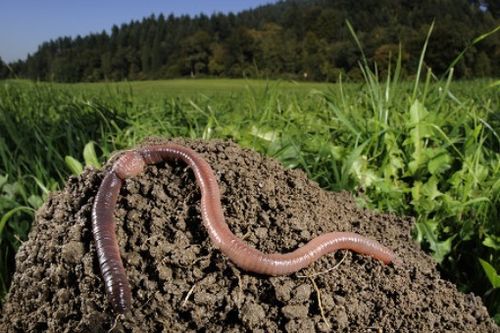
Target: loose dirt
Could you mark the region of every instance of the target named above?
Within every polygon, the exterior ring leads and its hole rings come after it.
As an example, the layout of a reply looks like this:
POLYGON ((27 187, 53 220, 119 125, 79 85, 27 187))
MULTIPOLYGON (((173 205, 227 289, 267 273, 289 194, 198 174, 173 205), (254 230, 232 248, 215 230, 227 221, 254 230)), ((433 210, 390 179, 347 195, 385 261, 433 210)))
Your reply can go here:
POLYGON ((345 192, 333 193, 323 190, 301 171, 285 169, 279 162, 242 148, 231 142, 173 140, 191 147, 203 155, 213 167, 220 184, 225 215, 231 230, 251 245, 265 252, 292 251, 314 237, 328 231, 353 231, 376 239, 396 252, 404 260, 401 266, 385 265, 369 257, 343 251, 323 257, 310 267, 290 276, 272 277, 257 275, 239 270, 212 245, 201 222, 199 202, 200 194, 191 171, 181 162, 170 162, 148 167, 145 173, 124 183, 115 213, 119 243, 133 294, 133 309, 124 316, 115 315, 105 295, 90 228, 92 203, 103 175, 101 170, 88 169, 79 177, 70 177, 63 191, 52 194, 45 205, 39 210, 28 240, 23 244, 16 257, 17 268, 10 291, 3 305, 0 323, 0 332, 178 332, 330 332, 500 332, 477 296, 460 293, 453 284, 440 278, 434 263, 410 238, 411 219, 368 211, 357 207, 351 195, 345 192))

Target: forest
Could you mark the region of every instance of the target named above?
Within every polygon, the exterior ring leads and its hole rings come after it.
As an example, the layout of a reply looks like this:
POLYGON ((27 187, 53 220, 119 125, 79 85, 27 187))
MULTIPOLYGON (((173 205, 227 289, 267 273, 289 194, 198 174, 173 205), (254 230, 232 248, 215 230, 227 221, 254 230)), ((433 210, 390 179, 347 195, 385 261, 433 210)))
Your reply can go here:
POLYGON ((500 34, 496 33, 476 44, 470 43, 476 38, 500 25, 500 3, 496 0, 483 1, 473 0, 427 0, 419 1, 397 0, 287 0, 237 13, 188 16, 165 15, 158 13, 142 19, 112 26, 111 30, 84 36, 62 37, 42 43, 36 52, 19 61, 7 64, 0 59, 0 78, 14 77, 45 81, 68 82, 82 82, 161 79, 183 77, 225 77, 276 78, 335 82, 341 75, 348 80, 358 81, 362 75, 358 65, 362 51, 370 63, 377 63, 377 70, 382 73, 388 70, 391 59, 401 56, 404 74, 415 73, 421 51, 430 25, 435 23, 426 54, 425 64, 437 75, 444 75, 453 61, 464 49, 468 50, 454 68, 456 78, 496 77, 500 76, 500 34), (362 45, 361 51, 348 28, 347 21, 351 24, 362 45))

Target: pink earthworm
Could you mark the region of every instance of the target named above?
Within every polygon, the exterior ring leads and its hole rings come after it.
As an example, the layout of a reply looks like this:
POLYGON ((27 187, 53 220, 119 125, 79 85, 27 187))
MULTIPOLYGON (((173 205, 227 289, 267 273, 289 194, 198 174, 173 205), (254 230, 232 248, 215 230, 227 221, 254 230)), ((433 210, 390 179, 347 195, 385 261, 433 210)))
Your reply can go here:
POLYGON ((201 213, 203 222, 214 245, 237 266, 246 271, 273 276, 290 274, 308 266, 322 256, 340 249, 347 249, 376 258, 386 264, 400 261, 393 252, 376 241, 351 232, 331 232, 318 236, 294 251, 283 254, 279 253, 267 254, 249 246, 242 240, 232 233, 225 221, 221 204, 219 188, 212 168, 198 153, 184 146, 169 143, 149 145, 135 150, 127 151, 118 158, 103 179, 94 201, 92 213, 92 227, 100 268, 109 300, 116 312, 125 313, 131 305, 131 292, 120 255, 115 233, 113 213, 123 180, 141 174, 147 164, 155 164, 165 160, 179 159, 183 161, 193 170, 197 184, 201 190, 201 213))

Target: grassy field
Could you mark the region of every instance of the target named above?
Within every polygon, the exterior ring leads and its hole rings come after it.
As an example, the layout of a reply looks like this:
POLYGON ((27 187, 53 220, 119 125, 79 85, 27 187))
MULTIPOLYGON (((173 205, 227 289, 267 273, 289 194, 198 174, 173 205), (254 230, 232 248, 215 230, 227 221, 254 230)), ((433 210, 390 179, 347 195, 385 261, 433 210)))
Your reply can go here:
MULTIPOLYGON (((289 93, 293 93, 306 94, 312 90, 325 91, 334 84, 310 82, 277 81, 235 79, 208 79, 182 79, 153 81, 117 82, 81 83, 69 84, 51 83, 50 87, 75 95, 97 96, 104 97, 108 96, 112 98, 117 95, 128 95, 128 97, 135 97, 140 99, 177 97, 182 98, 190 98, 209 97, 238 95, 253 91, 257 92, 276 87, 289 93)), ((15 86, 30 86, 32 82, 21 80, 12 80, 5 82, 15 86)))
POLYGON ((494 317, 500 322, 500 259, 498 255, 500 248, 500 96, 497 81, 454 82, 427 77, 401 83, 397 72, 382 81, 365 66, 365 82, 358 84, 330 84, 240 80, 184 80, 64 85, 21 81, 0 81, 0 294, 5 295, 14 266, 13 255, 27 235, 35 212, 50 192, 61 188, 70 174, 78 174, 85 165, 100 166, 114 150, 132 146, 147 136, 213 138, 230 138, 240 144, 276 158, 290 168, 301 168, 328 190, 346 189, 356 194, 361 205, 380 210, 415 216, 415 238, 440 264, 444 275, 453 281, 464 291, 473 291, 482 297, 494 317))

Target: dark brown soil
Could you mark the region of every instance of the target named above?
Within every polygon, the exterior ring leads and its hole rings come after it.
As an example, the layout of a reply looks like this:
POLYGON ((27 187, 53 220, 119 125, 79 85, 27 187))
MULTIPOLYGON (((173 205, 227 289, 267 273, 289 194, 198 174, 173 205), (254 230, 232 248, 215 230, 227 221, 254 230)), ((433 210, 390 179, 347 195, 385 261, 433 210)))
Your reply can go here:
POLYGON ((3 306, 0 332, 190 332, 273 332, 277 331, 300 332, 500 332, 477 296, 459 293, 454 285, 441 279, 432 261, 410 238, 411 219, 371 212, 357 207, 350 194, 325 192, 298 170, 287 170, 277 162, 231 143, 218 141, 207 142, 177 140, 199 151, 211 164, 219 180, 227 222, 235 233, 260 250, 271 252, 293 250, 320 234, 330 231, 353 231, 374 238, 396 251, 403 260, 402 266, 385 265, 371 258, 343 251, 324 257, 307 269, 286 277, 270 277, 247 273, 238 269, 213 247, 201 222, 199 204, 200 194, 191 171, 180 162, 150 166, 143 175, 126 181, 122 189, 116 213, 119 241, 133 295, 133 309, 123 317, 114 314, 105 296, 90 228, 91 205, 103 175, 102 171, 87 169, 81 177, 69 179, 64 191, 52 194, 38 214, 28 240, 23 244, 16 258, 17 269, 10 292, 3 306), (302 275, 322 272, 336 265, 345 258, 334 270, 310 278, 302 275))

